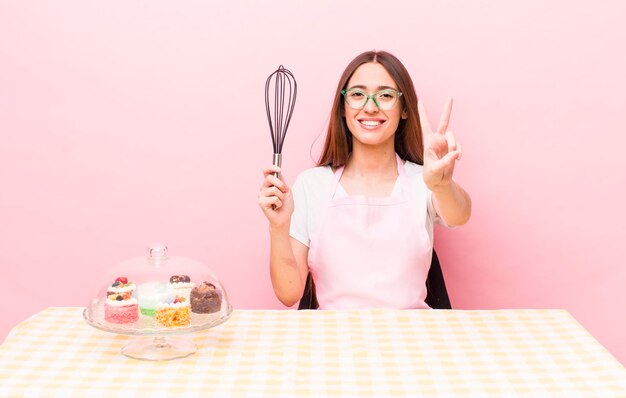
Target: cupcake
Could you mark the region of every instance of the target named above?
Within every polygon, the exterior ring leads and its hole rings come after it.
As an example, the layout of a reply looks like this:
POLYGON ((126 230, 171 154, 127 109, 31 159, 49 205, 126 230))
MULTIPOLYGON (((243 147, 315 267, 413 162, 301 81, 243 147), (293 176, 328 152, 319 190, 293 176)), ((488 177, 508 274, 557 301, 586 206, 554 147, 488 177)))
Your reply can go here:
POLYGON ((139 310, 142 315, 153 317, 155 316, 157 306, 161 302, 163 297, 169 292, 169 285, 163 282, 149 282, 138 285, 137 291, 139 310))
POLYGON ((190 296, 191 308, 192 312, 200 314, 207 314, 217 312, 221 309, 221 303, 222 301, 221 292, 212 284, 206 281, 191 290, 190 296))
POLYGON ((159 325, 167 327, 171 327, 186 326, 190 324, 191 319, 190 306, 189 302, 184 297, 176 296, 169 296, 162 301, 156 308, 156 320, 159 325))
POLYGON ((174 275, 170 277, 170 286, 173 290, 174 294, 179 295, 177 296, 184 297, 189 303, 190 299, 190 294, 191 290, 195 287, 195 284, 191 281, 189 276, 185 275, 174 275))
POLYGON ((109 322, 120 324, 125 324, 134 322, 138 320, 138 306, 137 299, 132 296, 136 288, 134 283, 128 281, 127 277, 118 277, 112 285, 107 288, 107 298, 105 304, 105 320, 109 322))

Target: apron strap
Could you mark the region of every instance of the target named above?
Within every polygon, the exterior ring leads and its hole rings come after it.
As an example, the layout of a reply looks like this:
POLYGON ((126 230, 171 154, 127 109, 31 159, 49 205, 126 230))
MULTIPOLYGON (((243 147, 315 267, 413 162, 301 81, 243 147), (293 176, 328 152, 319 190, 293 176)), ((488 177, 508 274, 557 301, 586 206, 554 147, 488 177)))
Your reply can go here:
POLYGON ((328 201, 331 201, 335 194, 337 188, 339 184, 340 179, 344 171, 345 167, 346 166, 340 166, 334 173, 332 182, 330 185, 330 189, 329 189, 327 197, 328 201))

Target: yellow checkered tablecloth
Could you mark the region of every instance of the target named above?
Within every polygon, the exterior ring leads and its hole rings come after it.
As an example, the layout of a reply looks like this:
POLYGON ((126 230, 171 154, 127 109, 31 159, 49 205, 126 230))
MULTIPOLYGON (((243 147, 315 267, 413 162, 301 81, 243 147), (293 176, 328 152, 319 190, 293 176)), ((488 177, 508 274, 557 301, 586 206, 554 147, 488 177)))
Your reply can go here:
POLYGON ((236 310, 226 324, 188 336, 198 345, 198 352, 186 358, 162 362, 140 361, 124 357, 119 350, 134 337, 115 335, 92 328, 83 321, 81 308, 49 308, 16 326, 0 349, 0 397, 248 397, 386 397, 390 396, 429 397, 626 397, 626 370, 565 310, 438 311, 434 310, 396 311, 382 310, 346 311, 236 310))

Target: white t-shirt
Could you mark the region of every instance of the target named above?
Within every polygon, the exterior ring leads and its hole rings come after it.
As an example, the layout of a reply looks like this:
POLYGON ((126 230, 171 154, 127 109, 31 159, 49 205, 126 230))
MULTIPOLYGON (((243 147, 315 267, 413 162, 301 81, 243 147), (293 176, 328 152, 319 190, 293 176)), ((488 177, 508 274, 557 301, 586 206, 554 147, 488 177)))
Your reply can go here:
MULTIPOLYGON (((333 172, 330 166, 321 166, 305 170, 299 174, 292 187, 295 208, 291 219, 290 236, 307 246, 310 246, 310 238, 315 230, 322 207, 327 204, 330 186, 333 178, 333 172)), ((435 223, 445 225, 442 220, 436 213, 432 200, 432 192, 426 188, 428 197, 427 204, 426 226, 432 245, 433 239, 433 229, 435 223)), ((422 166, 411 162, 406 161, 404 165, 407 177, 416 184, 423 183, 422 166)), ((347 193, 339 183, 334 198, 347 197, 347 193)), ((399 195, 398 184, 396 180, 391 196, 399 195)))

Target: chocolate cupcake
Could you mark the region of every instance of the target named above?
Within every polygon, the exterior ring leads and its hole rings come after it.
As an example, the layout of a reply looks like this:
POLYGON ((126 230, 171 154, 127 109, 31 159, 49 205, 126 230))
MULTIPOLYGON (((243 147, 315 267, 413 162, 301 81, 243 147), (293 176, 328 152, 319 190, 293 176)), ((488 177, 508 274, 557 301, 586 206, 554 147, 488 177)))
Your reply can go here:
POLYGON ((222 300, 221 293, 214 285, 205 281, 198 286, 191 289, 190 298, 191 309, 193 313, 206 314, 217 312, 221 309, 221 304, 222 300))

